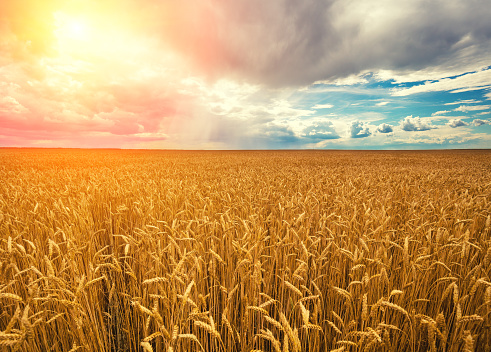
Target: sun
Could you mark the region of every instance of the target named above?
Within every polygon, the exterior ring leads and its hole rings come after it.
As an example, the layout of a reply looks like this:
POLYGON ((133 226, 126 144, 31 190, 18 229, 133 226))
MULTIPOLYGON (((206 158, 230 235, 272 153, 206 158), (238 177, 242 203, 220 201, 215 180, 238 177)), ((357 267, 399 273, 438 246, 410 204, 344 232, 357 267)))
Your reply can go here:
POLYGON ((100 76, 109 76, 119 78, 124 73, 131 71, 145 72, 152 71, 149 63, 153 62, 155 54, 149 49, 154 42, 146 37, 141 35, 126 18, 116 13, 108 14, 103 12, 99 13, 95 11, 70 11, 66 10, 53 13, 53 55, 45 63, 50 66, 51 72, 62 73, 68 76, 76 74, 75 80, 83 78, 85 74, 90 75, 95 72, 100 72, 100 76))
POLYGON ((87 24, 80 20, 76 20, 66 24, 66 28, 67 34, 68 36, 74 38, 72 39, 84 40, 88 39, 89 35, 89 29, 87 25, 87 24))
POLYGON ((71 15, 61 12, 56 12, 54 15, 56 28, 55 32, 59 40, 83 41, 87 41, 91 39, 91 29, 88 23, 88 20, 81 17, 71 15))

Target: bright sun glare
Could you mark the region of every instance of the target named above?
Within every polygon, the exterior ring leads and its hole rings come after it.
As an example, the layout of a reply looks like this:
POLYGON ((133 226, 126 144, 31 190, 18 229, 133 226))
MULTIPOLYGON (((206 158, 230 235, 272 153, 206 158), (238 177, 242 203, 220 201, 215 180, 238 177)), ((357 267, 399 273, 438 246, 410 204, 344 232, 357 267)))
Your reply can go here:
POLYGON ((56 30, 58 37, 64 38, 72 40, 88 40, 90 36, 90 29, 87 23, 84 19, 80 18, 73 17, 61 12, 57 12, 55 15, 55 18, 57 30, 56 30))
MULTIPOLYGON (((76 13, 59 11, 53 14, 55 27, 54 34, 56 38, 56 47, 58 55, 58 62, 73 68, 74 66, 83 63, 90 64, 93 69, 99 62, 102 65, 109 60, 119 59, 123 57, 140 62, 141 66, 149 59, 144 55, 146 47, 144 43, 131 32, 131 26, 127 26, 119 25, 117 16, 107 17, 107 21, 101 25, 96 19, 96 14, 84 13, 76 13)), ((112 66, 110 70, 115 70, 112 66)))
POLYGON ((67 23, 66 27, 69 36, 74 38, 75 39, 87 39, 88 35, 88 29, 86 24, 81 21, 72 21, 74 22, 67 23))

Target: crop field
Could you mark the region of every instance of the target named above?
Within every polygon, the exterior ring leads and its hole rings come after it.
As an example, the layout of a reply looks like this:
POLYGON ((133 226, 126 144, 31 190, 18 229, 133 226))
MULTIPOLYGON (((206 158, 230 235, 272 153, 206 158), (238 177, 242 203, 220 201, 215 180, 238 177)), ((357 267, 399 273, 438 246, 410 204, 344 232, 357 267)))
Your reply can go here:
POLYGON ((126 150, 0 149, 0 351, 145 351, 296 351, 491 351, 491 151, 148 151, 126 150))

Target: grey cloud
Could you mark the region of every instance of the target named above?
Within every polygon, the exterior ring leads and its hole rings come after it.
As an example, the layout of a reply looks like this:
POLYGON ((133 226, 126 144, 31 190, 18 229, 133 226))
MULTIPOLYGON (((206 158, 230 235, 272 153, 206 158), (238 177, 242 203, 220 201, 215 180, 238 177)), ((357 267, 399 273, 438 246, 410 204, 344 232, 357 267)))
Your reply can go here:
POLYGON ((213 125, 211 133, 207 138, 209 142, 218 142, 234 148, 247 149, 303 148, 307 144, 315 143, 327 140, 332 140, 341 138, 334 128, 332 122, 328 121, 321 121, 311 124, 302 130, 301 133, 297 133, 288 126, 274 122, 264 122, 260 119, 244 120, 221 116, 216 116, 210 115, 208 118, 209 123, 213 125))
POLYGON ((351 123, 349 130, 349 134, 351 138, 365 138, 371 135, 371 133, 369 130, 369 128, 364 126, 363 122, 357 121, 355 121, 351 123))
MULTIPOLYGON (((290 85, 307 84, 320 80, 344 77, 367 70, 387 69, 416 70, 438 65, 457 66, 467 59, 464 53, 472 52, 473 60, 483 60, 491 55, 491 8, 487 0, 469 0, 463 4, 461 0, 403 0, 396 2, 355 0, 351 1, 333 0, 280 0, 274 1, 252 0, 241 0, 230 2, 212 2, 172 5, 170 0, 158 1, 171 7, 162 9, 173 14, 173 22, 163 21, 166 27, 158 31, 166 33, 164 39, 186 55, 194 59, 195 64, 211 75, 223 75, 234 74, 250 80, 273 85, 290 85)), ((163 15, 157 11, 156 16, 163 15)))
POLYGON ((404 120, 401 121, 401 126, 402 130, 407 131, 425 131, 436 128, 436 127, 432 126, 425 121, 418 117, 407 116, 404 120))
POLYGON ((481 126, 486 124, 490 124, 491 126, 491 122, 490 120, 474 119, 473 122, 474 125, 477 126, 481 126))
POLYGON ((449 121, 448 126, 455 128, 459 127, 466 126, 469 124, 465 122, 460 119, 453 119, 449 121))
POLYGON ((261 119, 253 119, 245 120, 223 116, 219 116, 211 114, 207 116, 206 122, 210 127, 210 131, 209 135, 203 134, 200 136, 204 141, 221 143, 229 148, 248 149, 267 149, 290 148, 301 148, 301 140, 290 127, 271 122, 265 122, 261 119))
MULTIPOLYGON (((102 5, 93 0, 89 0, 91 8, 116 8, 122 13, 135 13, 142 18, 137 30, 161 40, 166 51, 171 48, 182 54, 184 62, 190 62, 204 74, 211 78, 230 77, 274 86, 310 84, 315 81, 342 78, 368 70, 388 69, 405 71, 440 66, 457 68, 470 62, 486 62, 491 53, 491 7, 486 0, 438 0, 402 0, 395 2, 380 0, 367 1, 361 0, 279 0, 271 1, 255 0, 178 2, 173 0, 105 0, 102 5)), ((0 1, 0 49, 14 56, 30 57, 34 53, 48 55, 53 51, 53 28, 52 13, 63 8, 62 0, 16 0, 0 1)), ((12 59, 1 55, 0 66, 12 59)))
POLYGON ((378 132, 383 133, 389 133, 393 132, 393 126, 392 126, 388 124, 384 123, 380 125, 379 125, 377 129, 378 132))
POLYGON ((273 124, 264 126, 264 130, 254 132, 242 137, 240 143, 240 147, 244 149, 273 149, 296 148, 301 148, 302 144, 301 139, 295 135, 295 134, 289 127, 273 124))
POLYGON ((264 135, 268 138, 272 140, 273 142, 288 143, 298 142, 298 138, 290 128, 286 126, 278 126, 274 125, 269 128, 269 129, 265 131, 264 135))

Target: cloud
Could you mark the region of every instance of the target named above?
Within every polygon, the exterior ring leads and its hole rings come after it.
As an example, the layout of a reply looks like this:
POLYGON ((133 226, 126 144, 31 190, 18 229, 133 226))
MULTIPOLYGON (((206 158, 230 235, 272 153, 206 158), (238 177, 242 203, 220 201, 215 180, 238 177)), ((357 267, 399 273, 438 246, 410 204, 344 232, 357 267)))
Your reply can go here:
POLYGON ((437 134, 430 132, 426 134, 420 134, 413 137, 393 140, 394 144, 408 145, 414 145, 412 146, 420 145, 423 149, 427 149, 431 145, 439 148, 452 146, 459 145, 471 145, 475 148, 486 148, 490 141, 489 136, 482 134, 477 135, 470 133, 464 133, 460 131, 456 133, 449 133, 448 131, 441 134, 437 134))
POLYGON ((7 96, 0 98, 0 114, 20 114, 28 112, 28 109, 27 109, 22 105, 14 98, 10 96, 7 96))
POLYGON ((349 127, 349 134, 351 138, 365 138, 371 135, 371 132, 370 132, 368 127, 365 126, 363 122, 359 121, 353 121, 349 127))
POLYGON ((369 81, 366 76, 370 74, 366 72, 361 72, 363 73, 356 74, 352 74, 346 77, 331 79, 315 81, 314 84, 336 85, 337 86, 350 86, 369 83, 369 81))
POLYGON ((474 118, 473 123, 475 126, 479 126, 486 125, 486 124, 491 125, 491 121, 489 120, 475 119, 474 118))
POLYGON ((449 91, 453 93, 459 93, 467 91, 485 89, 491 88, 491 69, 487 69, 479 71, 470 72, 460 76, 452 78, 445 78, 434 81, 427 81, 423 84, 413 86, 409 88, 400 88, 394 89, 392 95, 395 96, 408 96, 414 94, 442 91, 449 91))
POLYGON ((312 141, 319 141, 333 139, 339 139, 340 137, 334 128, 333 124, 329 120, 324 122, 320 122, 314 123, 310 125, 303 129, 302 134, 302 138, 308 139, 312 141))
POLYGON ((436 128, 436 127, 432 126, 424 121, 419 117, 406 116, 400 123, 402 130, 407 131, 425 131, 436 128))
POLYGON ((416 70, 439 65, 454 67, 468 61, 470 54, 476 60, 484 60, 490 52, 491 26, 488 20, 491 14, 485 0, 474 0, 462 7, 460 0, 436 1, 431 3, 421 0, 403 0, 396 3, 385 0, 364 1, 316 0, 295 1, 281 0, 270 2, 259 0, 241 0, 230 2, 217 2, 179 3, 169 0, 148 0, 145 4, 151 4, 156 19, 150 22, 157 27, 153 30, 167 44, 193 61, 195 65, 210 76, 235 75, 260 83, 275 85, 302 85, 324 80, 333 80, 358 74, 367 70, 375 71, 379 69, 416 70))
POLYGON ((261 134, 259 134, 259 137, 264 137, 268 139, 268 145, 272 145, 287 146, 293 143, 298 142, 298 138, 289 126, 284 126, 272 124, 261 134))
POLYGON ((491 105, 483 105, 469 106, 463 105, 453 110, 456 111, 464 112, 473 111, 486 110, 490 108, 491 108, 491 105))
POLYGON ((385 123, 383 123, 378 126, 376 131, 382 133, 389 133, 393 132, 393 126, 390 125, 385 123))
POLYGON ((431 114, 431 116, 437 116, 446 114, 452 112, 448 110, 441 110, 443 111, 438 111, 431 114))
MULTIPOLYGON (((400 130, 398 124, 381 113, 387 104, 395 110, 414 106, 409 99, 393 99, 387 92, 387 86, 394 87, 393 82, 374 82, 384 74, 407 79, 422 78, 427 83, 391 92, 401 96, 430 91, 463 91, 491 87, 491 69, 482 69, 491 55, 491 11, 485 0, 470 0, 463 6, 461 0, 401 0, 396 3, 386 0, 304 0, 257 0, 178 2, 171 0, 91 0, 66 2, 61 0, 10 0, 0 2, 0 133, 16 143, 34 141, 61 141, 67 146, 99 145, 119 147, 126 146, 184 147, 215 146, 234 148, 266 148, 301 147, 306 144, 364 145, 367 140, 354 140, 375 134, 370 140, 388 140, 376 134, 400 130), (65 37, 64 48, 56 21, 61 10, 68 20, 76 13, 97 34, 87 47, 65 37), (322 109, 333 108, 335 104, 329 121, 321 120, 322 109), (298 87, 315 90, 319 95, 308 98, 298 87), (315 83, 329 85, 315 88, 315 83)), ((424 131, 435 127, 429 121, 411 117, 404 126, 411 131, 424 131)), ((467 98, 456 103, 452 108, 478 111, 472 106, 481 101, 467 98)), ((458 129, 451 132, 461 133, 472 129, 458 129)), ((437 131, 451 130, 448 125, 437 131)), ((416 132, 409 138, 420 138, 416 132)))
POLYGON ((8 55, 2 57, 30 58, 34 55, 52 55, 56 50, 54 34, 55 24, 53 12, 73 10, 83 14, 91 11, 96 22, 106 22, 104 29, 123 23, 150 40, 159 42, 163 53, 175 53, 192 72, 212 79, 235 78, 272 86, 303 85, 324 81, 345 85, 367 82, 364 73, 385 70, 404 72, 432 69, 453 70, 486 61, 491 53, 491 11, 486 0, 472 0, 462 7, 461 0, 437 0, 430 4, 423 0, 401 0, 396 3, 385 0, 364 1, 318 0, 293 1, 289 0, 264 1, 258 0, 179 2, 172 0, 107 0, 103 2, 88 0, 79 5, 57 0, 17 0, 0 2, 0 45, 8 55))
POLYGON ((480 100, 472 99, 468 99, 466 100, 461 100, 453 102, 446 103, 443 105, 454 105, 465 104, 482 103, 482 101, 480 100))
POLYGON ((314 109, 328 109, 333 107, 333 105, 331 104, 316 104, 316 105, 311 108, 314 109))
POLYGON ((449 126, 453 128, 461 127, 466 126, 469 124, 465 122, 460 119, 452 119, 446 124, 449 126))

